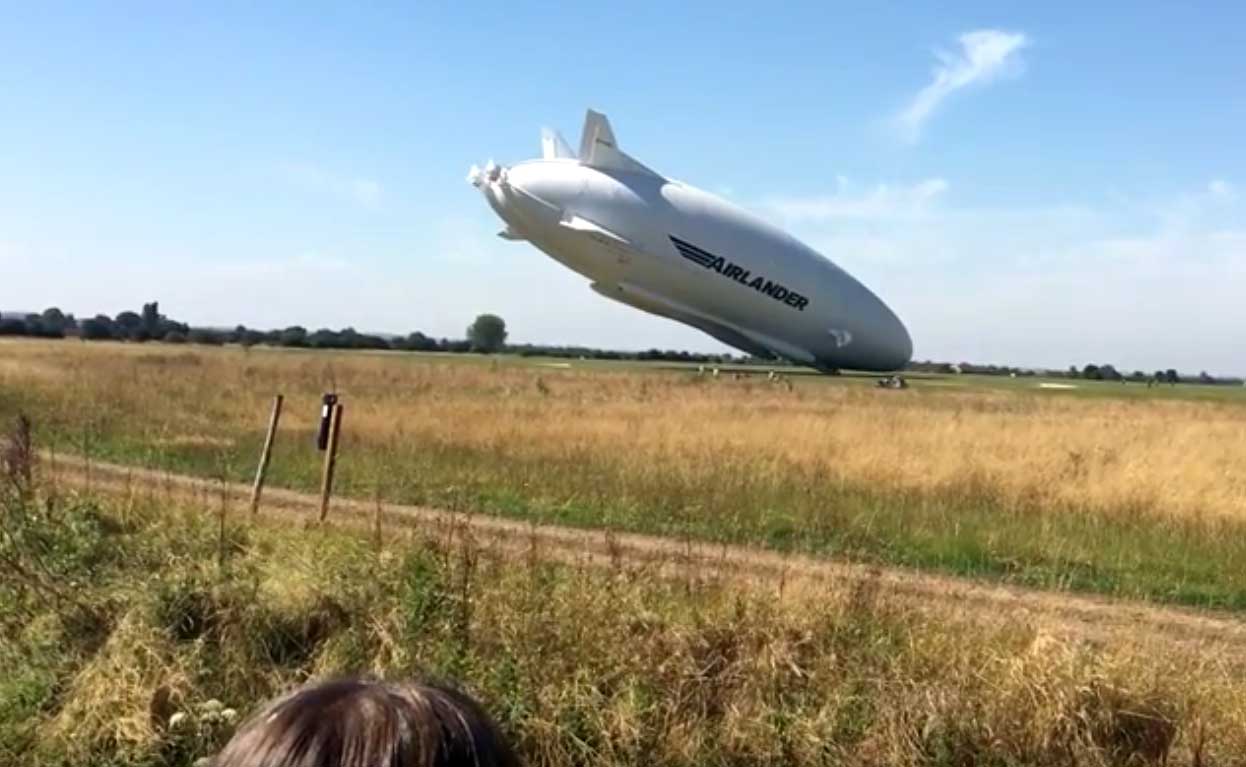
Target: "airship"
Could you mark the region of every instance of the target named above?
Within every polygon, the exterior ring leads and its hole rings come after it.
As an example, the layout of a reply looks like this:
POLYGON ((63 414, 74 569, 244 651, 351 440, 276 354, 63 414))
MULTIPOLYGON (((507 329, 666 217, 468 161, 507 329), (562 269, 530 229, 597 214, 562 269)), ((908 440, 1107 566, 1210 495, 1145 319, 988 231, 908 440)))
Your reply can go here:
POLYGON ((844 369, 882 372, 902 369, 911 359, 912 342, 904 323, 876 294, 831 260, 785 232, 726 200, 654 171, 621 150, 606 116, 588 109, 577 154, 557 132, 542 130, 542 157, 503 167, 491 161, 482 168, 473 166, 467 177, 506 225, 498 234, 508 240, 527 242, 586 278, 597 293, 637 309, 691 326, 732 347, 758 357, 785 360, 829 373, 844 369))

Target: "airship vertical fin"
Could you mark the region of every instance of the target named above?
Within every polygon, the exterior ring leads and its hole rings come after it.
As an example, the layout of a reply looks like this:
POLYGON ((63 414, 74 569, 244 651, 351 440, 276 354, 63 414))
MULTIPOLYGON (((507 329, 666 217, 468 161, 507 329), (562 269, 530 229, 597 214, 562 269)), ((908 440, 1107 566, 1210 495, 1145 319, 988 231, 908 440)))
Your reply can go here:
POLYGON ((585 160, 592 158, 598 145, 617 151, 617 143, 607 117, 603 114, 590 109, 586 113, 584 126, 581 138, 580 157, 585 160))
POLYGON ((609 169, 647 174, 661 178, 660 174, 645 166, 619 149, 607 116, 590 109, 586 114, 579 155, 580 162, 584 165, 602 169, 609 169))
POLYGON ((576 154, 558 132, 546 128, 542 130, 541 142, 543 159, 576 159, 576 154))

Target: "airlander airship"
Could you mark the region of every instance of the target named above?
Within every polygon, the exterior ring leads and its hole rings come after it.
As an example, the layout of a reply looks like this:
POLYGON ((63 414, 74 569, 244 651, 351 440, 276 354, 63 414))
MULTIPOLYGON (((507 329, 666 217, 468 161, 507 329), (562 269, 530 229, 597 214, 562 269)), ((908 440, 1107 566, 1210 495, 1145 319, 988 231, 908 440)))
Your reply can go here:
POLYGON ((498 235, 509 240, 526 241, 589 280, 594 291, 632 307, 692 326, 737 349, 766 358, 780 358, 828 372, 843 369, 890 371, 901 369, 912 357, 911 337, 895 313, 869 289, 829 259, 784 232, 732 204, 685 183, 662 176, 621 151, 605 115, 588 110, 578 154, 556 132, 542 132, 542 157, 502 168, 491 161, 483 169, 473 166, 467 180, 479 189, 506 226, 498 235))

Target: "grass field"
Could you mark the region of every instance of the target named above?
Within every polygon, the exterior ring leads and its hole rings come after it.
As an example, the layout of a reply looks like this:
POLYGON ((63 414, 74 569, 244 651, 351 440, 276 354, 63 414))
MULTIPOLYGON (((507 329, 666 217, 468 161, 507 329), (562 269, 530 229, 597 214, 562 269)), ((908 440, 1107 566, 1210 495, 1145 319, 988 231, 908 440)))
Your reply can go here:
POLYGON ((103 459, 243 480, 253 469, 273 393, 288 398, 270 481, 301 490, 317 486, 320 456, 312 446, 320 392, 336 388, 347 405, 338 489, 346 494, 584 526, 600 526, 932 569, 1049 588, 1073 589, 1235 610, 1246 609, 1246 392, 1238 389, 1082 383, 1076 390, 1043 390, 1036 379, 918 378, 910 391, 879 391, 865 378, 699 376, 693 370, 622 364, 400 354, 362 354, 47 342, 0 343, 0 418, 30 413, 44 446, 103 459))
POLYGON ((1012 620, 964 623, 953 610, 937 622, 903 611, 865 584, 806 584, 781 591, 695 577, 672 579, 623 562, 608 568, 555 565, 535 546, 524 556, 505 555, 462 534, 445 537, 390 528, 382 546, 348 531, 233 515, 223 525, 205 509, 143 496, 110 500, 41 488, 25 494, 0 486, 0 558, 0 763, 16 765, 190 765, 216 751, 260 703, 307 679, 349 674, 452 679, 486 703, 530 765, 889 765, 1241 765, 1246 748, 1246 686, 1239 659, 1224 647, 1173 648, 1137 631, 1097 644, 1045 633, 1012 620))

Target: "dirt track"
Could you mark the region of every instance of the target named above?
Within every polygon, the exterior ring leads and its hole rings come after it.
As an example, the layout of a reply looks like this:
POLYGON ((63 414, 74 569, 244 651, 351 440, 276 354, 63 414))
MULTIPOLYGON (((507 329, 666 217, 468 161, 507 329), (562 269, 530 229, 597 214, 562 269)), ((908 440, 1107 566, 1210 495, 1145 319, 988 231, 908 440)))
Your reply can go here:
MULTIPOLYGON (((1107 641, 1124 635, 1196 651, 1215 649, 1246 661, 1246 621, 1222 614, 1085 595, 1034 590, 895 568, 883 568, 796 556, 743 547, 717 545, 649 536, 524 523, 485 516, 415 506, 380 504, 380 517, 385 530, 418 528, 433 536, 471 535, 483 545, 515 555, 532 555, 571 563, 617 567, 643 567, 675 577, 742 581, 783 594, 832 585, 842 590, 868 588, 876 597, 943 618, 1024 624, 1077 639, 1107 641)), ((45 455, 40 467, 45 477, 60 486, 85 487, 112 494, 136 494, 196 501, 206 508, 219 509, 223 499, 231 515, 247 515, 251 487, 159 471, 79 459, 62 455, 45 455)), ((271 488, 265 490, 260 513, 312 522, 318 513, 319 497, 310 494, 271 488)), ((336 498, 329 514, 330 524, 372 528, 376 523, 377 503, 336 498)))

